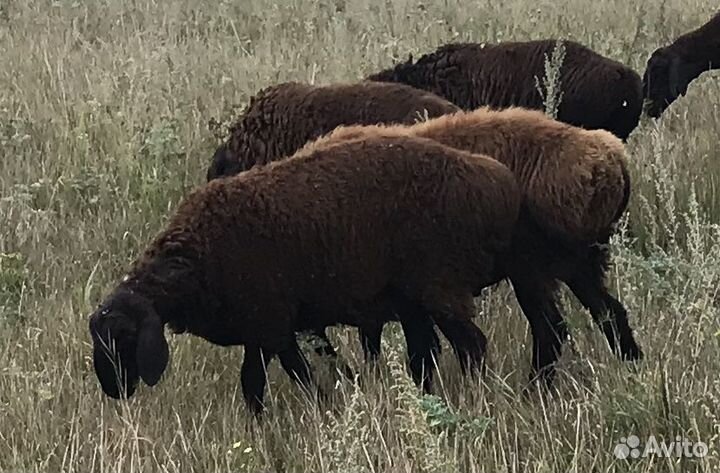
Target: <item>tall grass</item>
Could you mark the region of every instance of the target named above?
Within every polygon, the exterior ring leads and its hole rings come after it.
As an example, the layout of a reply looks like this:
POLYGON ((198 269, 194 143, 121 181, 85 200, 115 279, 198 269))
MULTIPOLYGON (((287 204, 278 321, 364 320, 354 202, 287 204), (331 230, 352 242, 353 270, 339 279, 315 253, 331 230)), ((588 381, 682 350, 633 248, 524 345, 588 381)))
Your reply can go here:
POLYGON ((563 95, 561 79, 561 73, 565 55, 565 48, 562 40, 558 39, 550 55, 545 54, 544 73, 542 83, 536 75, 535 79, 536 87, 543 102, 545 114, 553 118, 557 118, 563 95))
POLYGON ((383 359, 374 371, 363 365, 355 330, 335 329, 330 333, 343 358, 360 372, 358 383, 347 382, 318 358, 310 359, 332 400, 316 407, 272 363, 268 388, 269 409, 261 425, 247 415, 238 386, 241 348, 223 349, 190 337, 171 338, 172 366, 155 389, 141 388, 129 402, 113 402, 102 395, 92 370, 87 314, 164 222, 181 197, 203 181, 209 158, 227 125, 256 90, 272 83, 293 79, 320 83, 353 79, 449 41, 493 41, 554 37, 578 40, 641 71, 651 50, 669 39, 704 22, 718 6, 709 0, 669 0, 656 4, 619 1, 446 1, 245 0, 241 1, 155 0, 35 1, 4 0, 0 9, 0 360, 0 471, 289 471, 366 472, 405 471, 572 472, 601 471, 676 472, 717 470, 720 451, 720 317, 718 290, 720 279, 719 118, 720 87, 715 74, 706 74, 657 121, 644 120, 628 142, 633 186, 631 207, 613 246, 612 290, 626 304, 647 358, 633 367, 615 360, 585 311, 571 298, 562 298, 574 337, 561 360, 556 397, 522 396, 529 369, 529 330, 506 284, 478 299, 478 323, 490 337, 489 372, 483 382, 463 379, 448 347, 442 352, 436 397, 422 397, 410 382, 403 365, 405 350, 397 326, 386 328, 383 359), (677 435, 708 443, 711 452, 704 458, 661 457, 618 459, 612 454, 620 439, 630 435, 672 441, 677 435))

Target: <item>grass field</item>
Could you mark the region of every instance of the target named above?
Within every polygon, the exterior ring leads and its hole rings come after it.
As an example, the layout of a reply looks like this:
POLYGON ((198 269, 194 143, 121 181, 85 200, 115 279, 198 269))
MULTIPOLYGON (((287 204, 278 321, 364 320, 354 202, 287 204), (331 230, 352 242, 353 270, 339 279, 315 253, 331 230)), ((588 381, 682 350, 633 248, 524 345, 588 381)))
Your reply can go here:
POLYGON ((642 72, 650 51, 706 21, 718 6, 711 0, 670 0, 665 2, 512 0, 430 1, 262 0, 167 0, 27 1, 5 0, 0 3, 0 385, 0 472, 97 471, 530 472, 670 472, 715 471, 720 467, 720 187, 720 81, 708 72, 658 121, 644 120, 628 142, 634 188, 630 211, 613 248, 612 290, 626 305, 647 359, 633 367, 616 360, 584 310, 571 298, 561 296, 575 341, 562 356, 556 399, 520 396, 529 372, 529 331, 506 284, 479 301, 477 322, 488 334, 490 371, 482 382, 462 379, 448 346, 442 352, 437 397, 422 397, 406 375, 404 342, 396 326, 386 328, 383 359, 375 373, 363 367, 355 330, 339 328, 330 332, 343 357, 362 372, 359 386, 341 379, 322 359, 310 358, 324 386, 332 392, 332 402, 319 408, 307 400, 275 364, 271 364, 267 415, 260 425, 247 415, 238 386, 242 348, 223 349, 191 337, 171 337, 171 367, 157 387, 141 389, 129 402, 119 403, 103 397, 92 369, 87 316, 191 188, 203 182, 207 164, 227 125, 258 88, 289 79, 323 82, 352 79, 452 40, 493 41, 554 37, 575 39, 642 72), (613 455, 616 444, 630 435, 669 443, 679 437, 706 443, 710 452, 702 458, 658 454, 621 460, 613 455))

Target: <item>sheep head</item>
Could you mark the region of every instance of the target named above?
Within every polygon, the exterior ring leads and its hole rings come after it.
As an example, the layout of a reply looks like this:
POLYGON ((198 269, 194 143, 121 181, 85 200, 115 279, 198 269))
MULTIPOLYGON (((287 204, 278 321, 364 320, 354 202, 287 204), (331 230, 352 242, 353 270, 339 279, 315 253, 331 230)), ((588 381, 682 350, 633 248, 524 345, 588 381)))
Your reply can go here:
POLYGON ((207 171, 206 178, 207 182, 219 178, 234 175, 242 171, 240 164, 234 155, 230 152, 228 142, 222 144, 218 147, 213 155, 210 166, 207 171))
POLYGON ((648 60, 646 69, 643 78, 643 91, 646 102, 646 113, 653 118, 658 118, 671 103, 686 93, 689 83, 707 68, 704 64, 687 60, 684 54, 679 54, 668 47, 657 49, 648 60))
POLYGON ((116 399, 123 397, 128 398, 134 393, 139 377, 148 385, 153 386, 158 382, 168 363, 169 351, 163 330, 163 324, 151 301, 139 294, 123 290, 119 290, 106 300, 90 317, 89 326, 93 342, 93 362, 96 375, 105 394, 116 399))

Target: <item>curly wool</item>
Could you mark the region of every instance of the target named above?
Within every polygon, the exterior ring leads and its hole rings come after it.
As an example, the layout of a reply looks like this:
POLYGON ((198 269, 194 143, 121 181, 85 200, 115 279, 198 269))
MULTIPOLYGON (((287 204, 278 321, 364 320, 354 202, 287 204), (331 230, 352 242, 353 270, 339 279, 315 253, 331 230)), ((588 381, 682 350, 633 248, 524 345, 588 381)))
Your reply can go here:
MULTIPOLYGON (((545 62, 557 44, 555 39, 519 42, 505 42, 497 44, 453 43, 442 46, 413 63, 412 59, 388 69, 367 76, 368 80, 405 84, 432 92, 451 101, 465 110, 472 110, 482 106, 501 108, 514 106, 543 110, 545 105, 536 85, 536 77, 541 80, 545 74, 545 62)), ((565 56, 561 70, 560 85, 563 94, 558 112, 558 119, 566 123, 588 129, 605 129, 625 140, 637 126, 642 110, 642 82, 640 76, 632 69, 618 62, 603 56, 576 42, 564 40, 565 56)))
POLYGON ((523 193, 526 207, 533 219, 548 233, 576 242, 592 242, 604 240, 627 207, 630 193, 630 183, 625 160, 625 149, 621 140, 605 130, 584 130, 555 120, 538 111, 515 107, 499 110, 483 107, 473 111, 444 116, 410 126, 361 126, 340 127, 329 134, 307 145, 310 150, 338 140, 357 138, 361 136, 413 136, 430 138, 451 147, 491 156, 512 170, 523 193))
POLYGON ((450 148, 429 139, 410 137, 379 137, 339 142, 316 150, 305 150, 288 159, 268 164, 226 179, 217 179, 191 192, 179 206, 166 226, 137 260, 129 274, 107 298, 90 320, 96 358, 96 372, 106 393, 117 398, 114 373, 99 354, 101 337, 108 333, 120 341, 122 364, 128 367, 129 385, 133 390, 138 374, 147 382, 157 382, 167 363, 167 347, 160 326, 167 324, 177 333, 188 332, 219 345, 245 345, 281 354, 294 344, 295 330, 315 329, 339 323, 363 327, 386 322, 386 313, 375 308, 390 288, 437 317, 437 321, 459 322, 463 328, 454 332, 470 340, 473 312, 472 296, 498 279, 498 256, 510 246, 520 204, 520 194, 511 171, 494 159, 450 148), (136 350, 135 340, 149 341, 136 350))
POLYGON ((247 108, 230 130, 230 138, 216 150, 207 172, 207 180, 236 174, 257 165, 262 165, 291 155, 308 141, 328 132, 341 125, 391 123, 411 124, 425 117, 435 117, 459 111, 459 107, 431 93, 400 84, 389 84, 373 82, 343 83, 324 85, 314 85, 296 82, 288 82, 265 88, 252 98, 247 108))

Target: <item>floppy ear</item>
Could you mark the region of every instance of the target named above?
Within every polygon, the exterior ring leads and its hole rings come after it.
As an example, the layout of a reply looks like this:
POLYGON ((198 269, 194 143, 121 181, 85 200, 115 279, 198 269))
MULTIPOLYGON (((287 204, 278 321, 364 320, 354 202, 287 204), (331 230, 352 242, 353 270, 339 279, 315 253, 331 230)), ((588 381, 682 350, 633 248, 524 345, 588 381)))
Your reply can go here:
POLYGON ((680 69, 681 65, 680 60, 677 56, 673 56, 669 61, 668 74, 668 87, 672 98, 675 99, 680 95, 681 86, 680 69))
POLYGON ((139 327, 136 350, 136 358, 137 368, 139 375, 148 386, 154 386, 159 380, 166 368, 169 360, 169 349, 163 331, 163 326, 157 314, 153 313, 145 317, 139 327))
POLYGON ((206 177, 207 182, 225 176, 227 172, 227 166, 229 162, 228 151, 228 143, 227 142, 218 146, 211 160, 211 163, 207 170, 206 177))
POLYGON ((122 355, 120 351, 120 347, 114 347, 105 340, 100 338, 99 334, 93 334, 93 363, 95 372, 104 393, 108 396, 115 399, 119 399, 123 397, 129 398, 135 391, 138 378, 136 368, 133 362, 127 363, 128 358, 122 355))

